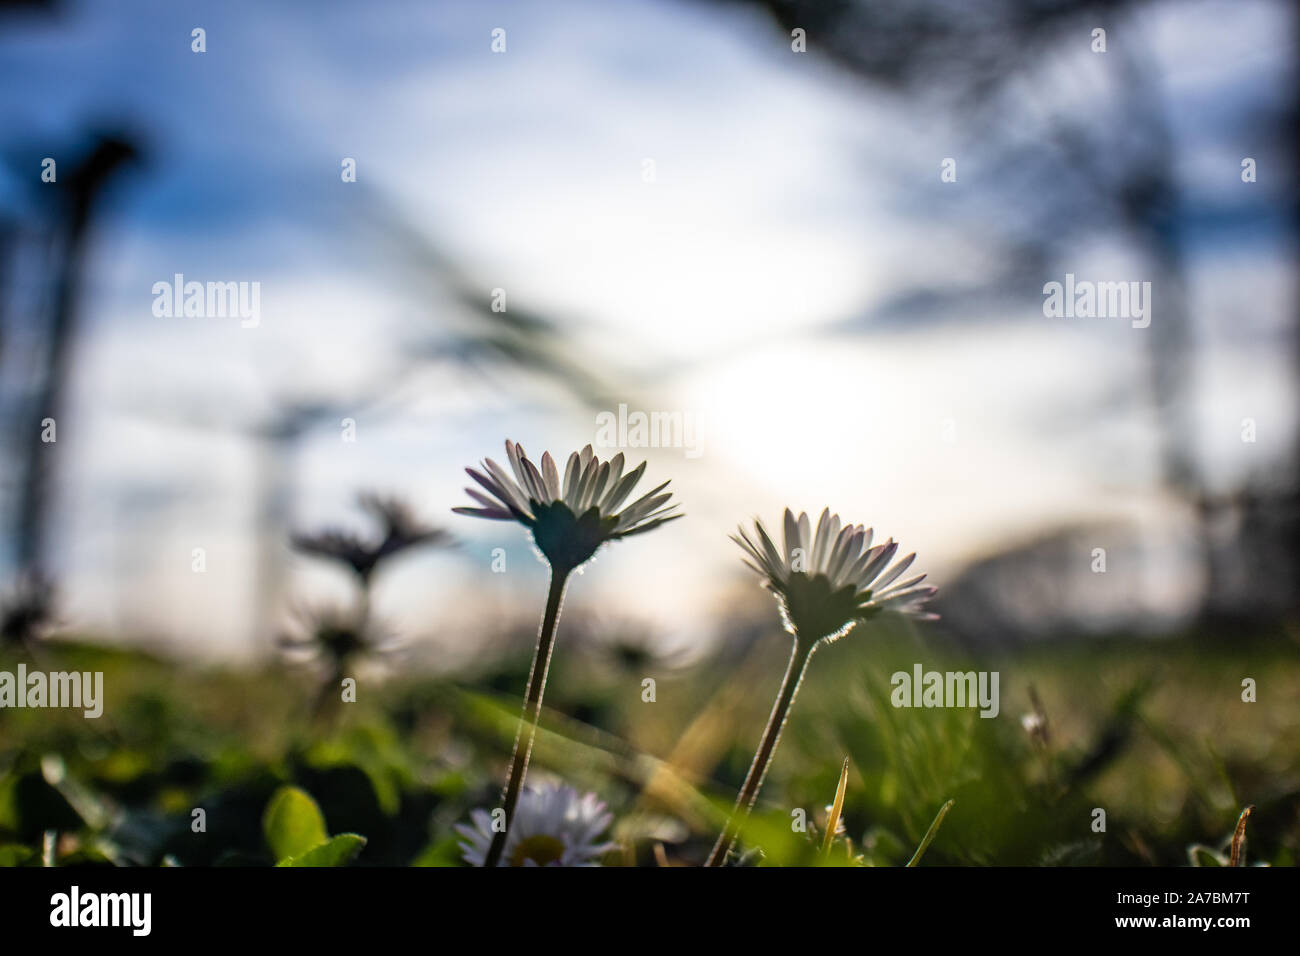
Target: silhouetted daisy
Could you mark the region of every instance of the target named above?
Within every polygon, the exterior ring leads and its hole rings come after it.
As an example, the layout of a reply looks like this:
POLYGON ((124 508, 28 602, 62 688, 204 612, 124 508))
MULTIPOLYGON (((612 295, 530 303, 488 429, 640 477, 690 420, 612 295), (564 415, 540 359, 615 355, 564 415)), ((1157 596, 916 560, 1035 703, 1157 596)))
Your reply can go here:
POLYGON ((406 504, 394 498, 367 493, 359 496, 360 506, 378 519, 383 535, 377 538, 365 538, 352 532, 329 529, 316 534, 296 534, 291 539, 293 546, 302 553, 337 561, 351 568, 366 585, 376 567, 388 558, 410 548, 420 545, 448 546, 452 540, 447 531, 422 523, 406 504))
MULTIPOLYGON (((496 865, 521 867, 538 866, 585 867, 598 866, 600 857, 615 847, 613 843, 598 841, 612 823, 612 816, 594 793, 581 794, 574 788, 562 785, 546 784, 524 790, 504 839, 504 851, 496 865)), ((458 824, 455 828, 465 840, 460 845, 465 861, 476 866, 484 866, 494 836, 492 816, 486 809, 474 809, 471 814, 473 826, 458 824)))
POLYGON ((752 559, 744 562, 764 578, 765 586, 775 594, 787 630, 793 635, 793 648, 788 668, 761 740, 733 810, 705 865, 722 865, 756 799, 810 659, 817 648, 845 636, 854 626, 883 611, 893 611, 919 619, 935 619, 923 607, 937 589, 919 585, 925 574, 898 582, 914 561, 913 553, 889 566, 899 548, 892 539, 872 547, 873 531, 860 525, 845 525, 825 508, 814 532, 806 513, 796 518, 788 508, 784 515, 784 554, 779 549, 761 522, 756 520, 753 539, 742 527, 734 539, 752 559))
POLYGON ((43 637, 53 628, 55 615, 55 591, 51 581, 39 574, 23 573, 0 600, 0 647, 7 645, 21 647, 30 651, 36 642, 43 637))
MULTIPOLYGON (((645 471, 645 463, 625 474, 622 452, 605 462, 595 456, 590 445, 569 457, 562 479, 549 453, 544 454, 539 467, 530 460, 520 446, 507 439, 504 445, 514 478, 490 458, 483 462, 483 472, 468 467, 467 472, 490 496, 470 488, 466 491, 481 507, 455 507, 457 513, 495 520, 516 520, 530 530, 536 545, 551 566, 551 581, 525 697, 524 708, 503 800, 507 825, 512 821, 533 745, 563 597, 569 575, 592 557, 604 543, 648 531, 680 516, 663 483, 621 509, 645 471)), ((485 866, 496 866, 504 850, 505 834, 497 833, 485 857, 485 866)))
POLYGON ((624 456, 621 452, 608 461, 600 461, 589 445, 569 457, 562 480, 549 452, 542 455, 540 467, 528 459, 522 447, 508 440, 504 443, 514 478, 490 458, 483 461, 483 472, 467 467, 466 472, 490 494, 491 498, 469 487, 465 490, 482 507, 456 507, 454 512, 495 520, 516 520, 530 529, 537 546, 553 567, 573 570, 589 559, 602 544, 644 532, 683 515, 669 501, 672 495, 663 491, 670 482, 665 481, 620 511, 644 472, 646 462, 624 475, 624 456))
POLYGON ((936 592, 936 588, 919 586, 926 576, 922 574, 895 584, 916 559, 913 552, 890 566, 899 546, 891 539, 872 548, 873 530, 859 525, 843 525, 839 516, 823 510, 814 533, 806 512, 796 518, 788 508, 784 514, 784 554, 779 551, 761 521, 755 520, 754 540, 742 527, 732 538, 757 562, 744 562, 766 579, 765 584, 777 597, 787 628, 805 640, 842 637, 854 624, 886 609, 921 619, 937 619, 922 607, 936 592))
POLYGON ((639 618, 598 610, 580 617, 574 624, 573 632, 576 644, 580 645, 585 657, 598 668, 604 677, 612 679, 670 676, 681 671, 690 663, 686 647, 668 642, 668 634, 639 618))
POLYGON ((277 639, 277 646, 286 659, 294 662, 329 665, 331 672, 344 671, 362 656, 382 656, 390 654, 399 648, 400 642, 397 636, 369 622, 359 623, 352 612, 336 607, 296 609, 294 625, 280 634, 277 639))
POLYGON ((336 607, 296 608, 292 625, 277 636, 277 647, 286 661, 308 667, 319 673, 320 683, 312 710, 319 717, 335 699, 342 679, 356 674, 359 668, 381 662, 390 662, 403 648, 403 642, 397 635, 377 623, 368 615, 359 621, 355 613, 336 607))

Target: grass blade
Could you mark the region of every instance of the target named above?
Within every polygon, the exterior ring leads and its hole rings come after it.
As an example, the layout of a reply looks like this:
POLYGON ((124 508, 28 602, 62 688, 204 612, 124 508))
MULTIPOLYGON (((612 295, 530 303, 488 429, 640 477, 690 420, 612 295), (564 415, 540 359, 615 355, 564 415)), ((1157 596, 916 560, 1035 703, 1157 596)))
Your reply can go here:
POLYGON ((849 764, 849 758, 847 755, 844 759, 835 797, 827 820, 826 829, 821 849, 822 855, 829 855, 831 847, 841 814, 847 785, 849 764))
POLYGON ((1242 811, 1237 822, 1232 839, 1229 867, 1239 867, 1244 865, 1244 850, 1246 821, 1254 809, 1254 805, 1248 805, 1242 811))
POLYGON ((941 808, 923 838, 914 855, 906 865, 908 867, 914 867, 918 865, 921 858, 934 839, 943 820, 954 804, 954 800, 950 799, 941 808))

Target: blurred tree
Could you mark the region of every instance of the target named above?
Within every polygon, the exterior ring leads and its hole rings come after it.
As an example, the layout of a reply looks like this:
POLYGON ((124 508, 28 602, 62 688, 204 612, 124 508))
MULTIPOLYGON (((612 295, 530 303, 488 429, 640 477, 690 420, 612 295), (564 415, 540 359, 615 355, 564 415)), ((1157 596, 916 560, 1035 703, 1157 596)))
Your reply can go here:
MULTIPOLYGON (((1136 253, 1147 265, 1157 310, 1146 333, 1150 397, 1160 421, 1159 459, 1164 484, 1198 514, 1204 579, 1202 617, 1237 617, 1268 604, 1295 604, 1297 593, 1289 584, 1300 571, 1300 434, 1274 473, 1245 479, 1259 486, 1212 494, 1197 454, 1198 434, 1192 392, 1195 343, 1188 314, 1185 240, 1188 227, 1167 103, 1152 59, 1142 15, 1158 5, 1150 0, 920 0, 903 4, 882 4, 864 0, 709 0, 764 9, 787 36, 802 28, 808 53, 823 56, 875 88, 908 96, 913 103, 938 111, 963 136, 963 164, 1015 171, 989 184, 979 222, 990 227, 990 245, 1000 245, 1001 270, 981 290, 964 287, 949 294, 912 290, 909 295, 956 302, 987 293, 1038 294, 1046 264, 1087 237, 1104 235, 1136 253), (1279 592, 1274 574, 1243 590, 1228 585, 1226 565, 1262 565, 1264 553, 1274 558, 1279 535, 1288 569, 1279 592), (1229 542, 1216 541, 1215 525, 1259 528, 1262 513, 1278 524, 1264 540, 1236 533, 1229 542), (1106 29, 1106 70, 1081 68, 1098 27, 1106 29)), ((1291 123, 1282 115, 1271 128, 1287 154, 1300 160, 1300 95, 1293 95, 1291 123)), ((1300 193, 1293 178, 1285 183, 1293 244, 1300 235, 1300 193)), ((1300 334, 1291 329, 1296 381, 1300 381, 1300 334)), ((1278 3, 1294 30, 1300 21, 1292 4, 1278 3)))
POLYGON ((82 157, 72 165, 71 172, 57 181, 55 226, 49 266, 53 285, 49 314, 32 322, 45 334, 35 367, 36 383, 34 401, 18 418, 18 447, 26 446, 22 483, 18 502, 17 561, 25 572, 42 576, 47 572, 45 551, 51 507, 57 442, 46 442, 40 424, 46 417, 59 424, 71 378, 72 359, 79 326, 81 282, 93 215, 106 187, 123 169, 140 158, 136 144, 122 134, 99 134, 82 157))

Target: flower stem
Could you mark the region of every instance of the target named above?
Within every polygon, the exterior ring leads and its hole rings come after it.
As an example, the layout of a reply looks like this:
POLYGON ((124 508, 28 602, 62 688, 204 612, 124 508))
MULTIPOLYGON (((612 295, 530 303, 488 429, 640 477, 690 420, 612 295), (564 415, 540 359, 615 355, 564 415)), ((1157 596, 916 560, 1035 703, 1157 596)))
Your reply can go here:
POLYGON ((570 570, 553 566, 548 596, 529 677, 523 711, 516 736, 508 780, 503 796, 505 820, 505 828, 494 833, 484 864, 485 867, 495 867, 500 860, 524 780, 535 738, 559 615, 570 570))
POLYGON ((757 751, 738 796, 735 806, 706 863, 706 867, 721 866, 735 842, 740 829, 747 818, 760 790, 768 768, 775 753, 781 733, 816 644, 805 644, 796 637, 787 670, 757 751))

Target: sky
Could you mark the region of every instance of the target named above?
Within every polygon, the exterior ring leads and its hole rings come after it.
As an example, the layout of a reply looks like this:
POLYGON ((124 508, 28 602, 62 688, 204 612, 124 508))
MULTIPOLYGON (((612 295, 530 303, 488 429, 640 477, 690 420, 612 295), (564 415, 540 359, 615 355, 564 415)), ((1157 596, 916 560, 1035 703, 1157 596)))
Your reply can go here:
MULTIPOLYGON (((506 369, 485 377, 442 363, 400 380, 393 370, 458 308, 431 280, 371 243, 377 202, 453 258, 478 283, 531 310, 562 317, 581 363, 626 386, 632 409, 687 412, 700 422, 699 456, 678 448, 650 450, 649 480, 671 479, 689 518, 607 551, 570 591, 573 603, 651 621, 666 641, 688 645, 715 637, 711 611, 749 580, 727 535, 739 521, 825 507, 901 540, 940 586, 968 560, 1047 528, 1082 522, 1128 521, 1160 544, 1186 520, 1158 489, 1153 417, 1141 399, 1106 404, 1142 381, 1145 340, 1122 319, 1046 319, 1032 296, 884 322, 876 310, 904 289, 976 282, 994 266, 980 220, 911 185, 969 146, 953 139, 951 119, 858 83, 814 56, 798 55, 763 18, 737 8, 674 2, 371 4, 220 3, 166 3, 67 4, 59 20, 10 18, 0 36, 0 112, 7 171, 0 179, 0 209, 22 215, 44 201, 23 176, 76 141, 86 123, 123 122, 145 135, 148 162, 111 196, 94 238, 72 410, 56 552, 72 621, 110 634, 157 636, 218 657, 266 647, 250 622, 258 573, 258 444, 249 436, 285 401, 328 400, 338 411, 303 437, 288 465, 292 528, 363 525, 352 499, 364 487, 396 492, 463 539, 459 552, 413 556, 380 583, 380 604, 400 627, 450 646, 489 609, 501 617, 527 610, 545 583, 521 528, 457 517, 466 466, 502 454, 505 437, 560 457, 596 439, 596 413, 555 387, 506 369), (154 316, 152 286, 179 272, 191 280, 260 282, 261 320, 154 316), (339 420, 358 408, 357 442, 341 442, 339 420), (509 572, 490 573, 492 548, 507 548, 509 572), (362 398, 389 381, 381 415, 362 398), (340 180, 343 158, 356 159, 357 183, 340 180), (207 572, 191 571, 192 548, 206 549, 207 572), (191 52, 192 28, 206 30, 206 53, 191 52), (506 52, 491 51, 493 29, 506 30, 506 52)), ((1193 316, 1209 349, 1199 367, 1196 418, 1206 470, 1223 482, 1268 465, 1294 426, 1294 393, 1277 331, 1293 308, 1287 261, 1268 212, 1278 181, 1250 118, 1282 97, 1288 28, 1269 3, 1153 5, 1136 23, 1170 118, 1189 215, 1208 219, 1189 234, 1193 316), (1238 164, 1248 154, 1261 160, 1256 192, 1243 191, 1238 164), (1242 445, 1239 421, 1258 419, 1261 443, 1242 445)), ((1127 251, 1082 240, 1052 274, 1139 276, 1127 251)), ((344 580, 293 557, 288 585, 295 601, 343 593, 344 580)), ((1191 600, 1185 585, 1150 589, 1150 611, 1174 615, 1191 600)), ((951 187, 975 191, 1016 173, 974 164, 951 187)), ((1110 89, 1106 60, 1078 60, 1110 89)), ((1063 108, 1092 109, 1087 93, 1063 108)))

